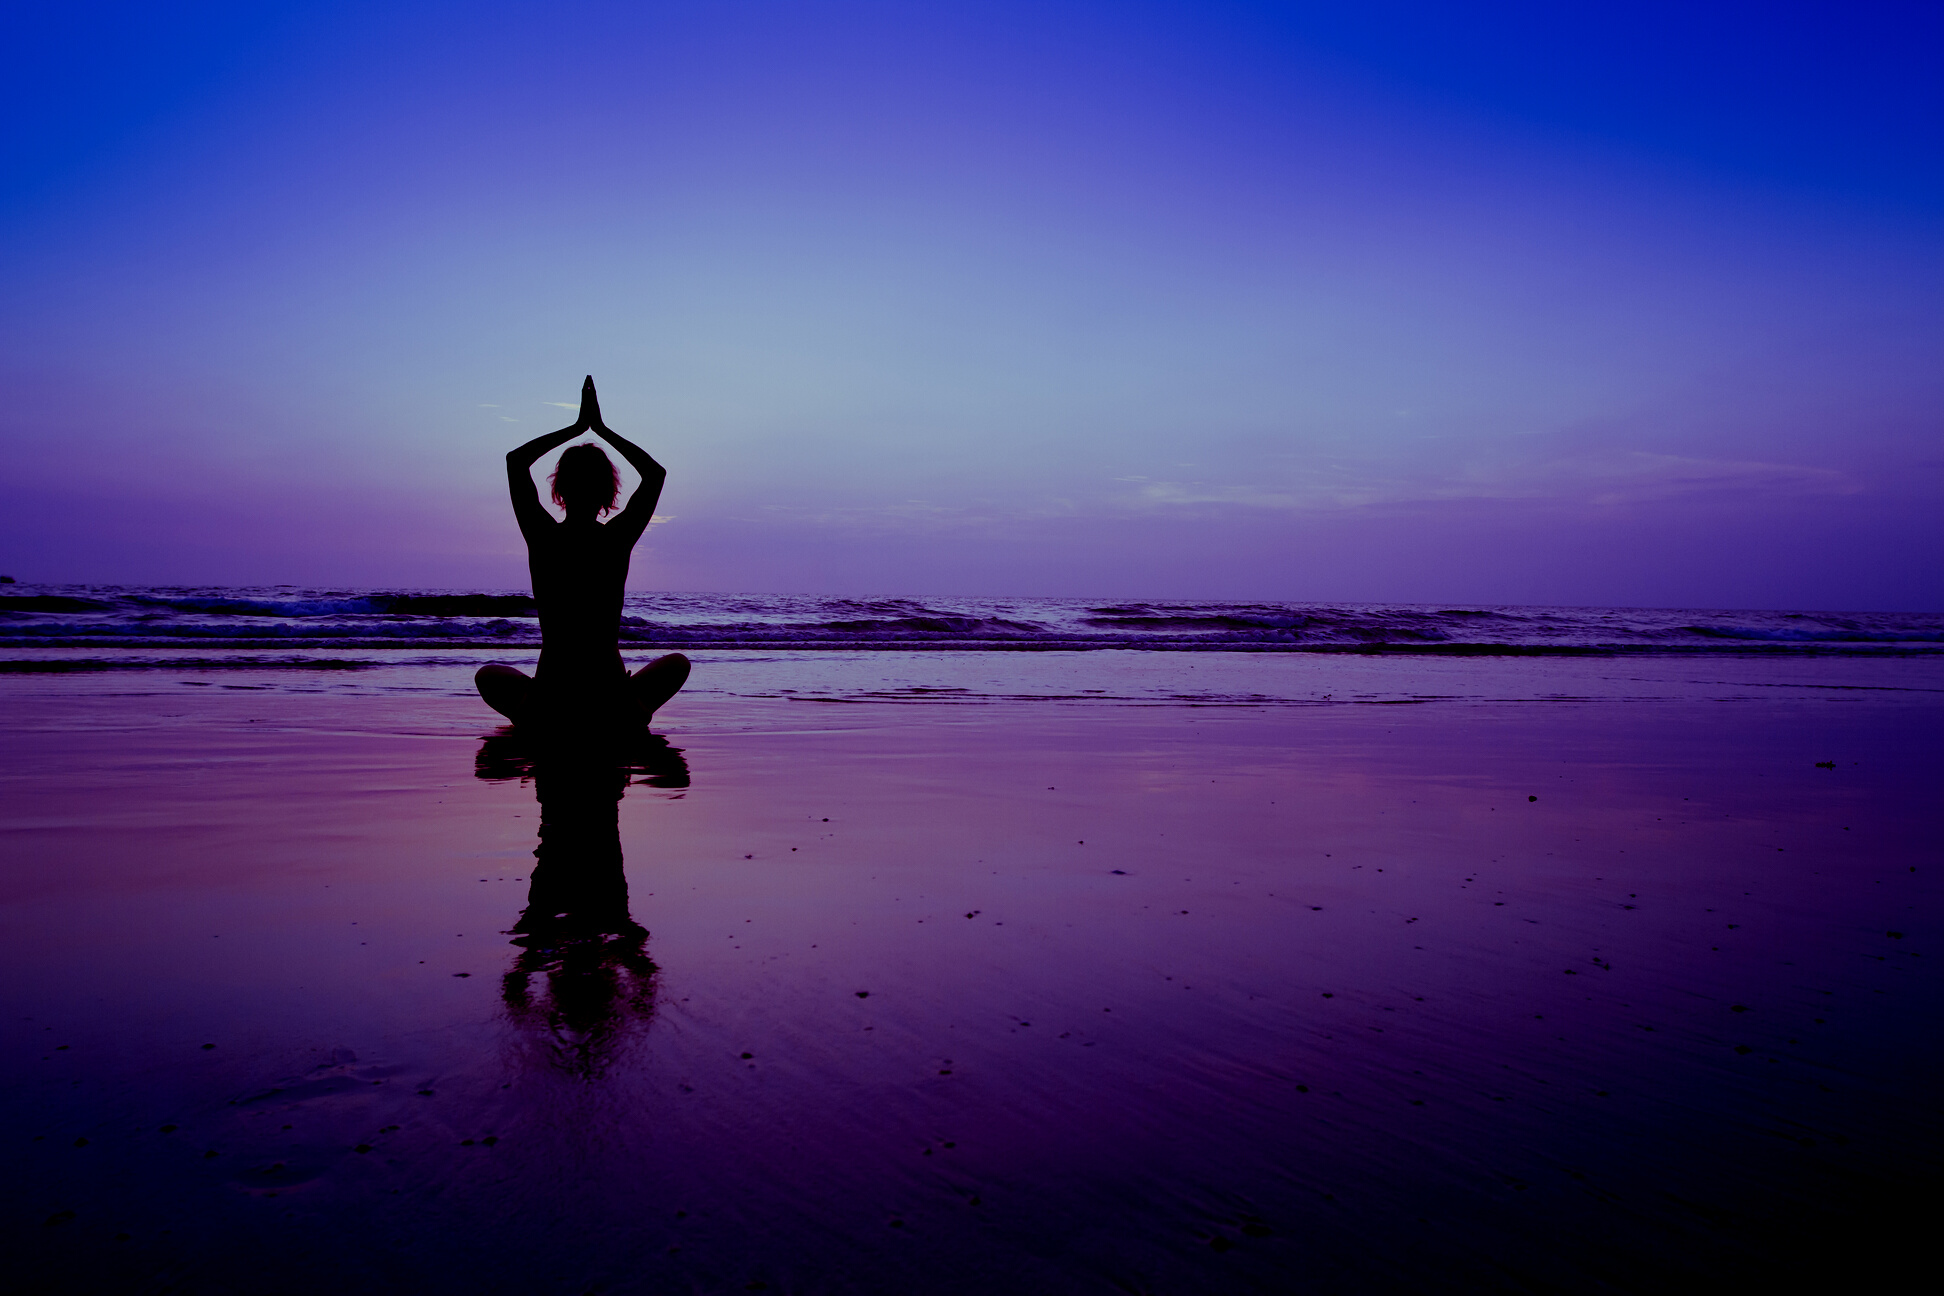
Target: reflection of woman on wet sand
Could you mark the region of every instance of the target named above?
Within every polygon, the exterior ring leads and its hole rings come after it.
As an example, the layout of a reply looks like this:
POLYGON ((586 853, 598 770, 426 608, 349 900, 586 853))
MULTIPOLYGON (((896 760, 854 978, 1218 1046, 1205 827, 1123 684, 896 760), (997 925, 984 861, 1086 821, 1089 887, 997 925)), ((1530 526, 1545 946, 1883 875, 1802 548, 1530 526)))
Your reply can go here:
POLYGON ((475 674, 481 698, 519 727, 580 735, 639 733, 659 706, 681 688, 691 665, 681 653, 665 655, 630 676, 618 650, 619 619, 632 548, 645 530, 660 495, 666 471, 644 451, 603 424, 591 375, 583 386, 581 412, 575 424, 526 443, 506 455, 513 509, 529 551, 529 567, 542 635, 540 661, 533 677, 506 665, 487 665, 475 674), (558 522, 541 506, 530 470, 541 455, 590 430, 604 438, 622 454, 643 479, 623 509, 606 524, 599 517, 615 509, 620 478, 605 452, 596 444, 577 445, 562 454, 552 478, 552 498, 567 514, 558 522))
POLYGON ((654 735, 627 746, 627 756, 523 742, 517 733, 487 737, 476 755, 475 776, 488 781, 531 780, 541 813, 527 904, 508 934, 520 951, 501 983, 510 1019, 527 1028, 522 1037, 549 1063, 585 1080, 598 1076, 613 1062, 626 1040, 652 1020, 657 967, 646 951, 648 932, 631 917, 618 816, 621 798, 629 786, 671 790, 688 788, 691 777, 681 752, 654 735))
POLYGON ((648 932, 631 918, 618 821, 619 803, 630 777, 625 769, 591 763, 574 768, 533 771, 541 817, 528 903, 509 933, 520 952, 502 980, 502 995, 514 1020, 536 1027, 544 1055, 573 1073, 591 1077, 604 1068, 630 1024, 644 1024, 652 1015, 656 966, 645 950, 648 932), (535 995, 534 976, 544 977, 542 992, 535 995))

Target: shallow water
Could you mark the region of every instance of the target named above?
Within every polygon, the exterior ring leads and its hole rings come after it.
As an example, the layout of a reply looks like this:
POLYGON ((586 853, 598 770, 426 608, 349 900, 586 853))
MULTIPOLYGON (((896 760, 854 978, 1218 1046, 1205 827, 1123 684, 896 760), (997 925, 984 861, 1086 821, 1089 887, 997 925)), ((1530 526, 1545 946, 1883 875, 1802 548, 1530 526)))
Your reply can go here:
POLYGON ((1416 705, 1291 705, 1297 689, 1198 688, 1102 680, 1103 701, 1048 700, 944 664, 877 663, 902 688, 962 688, 985 705, 873 700, 864 656, 853 666, 729 659, 663 715, 669 747, 632 752, 628 770, 547 765, 495 742, 456 665, 315 693, 292 671, 9 679, 4 779, 8 1246, 34 1290, 871 1291, 1646 1290, 1812 1264, 1938 1181, 1938 1115, 1933 1101, 1940 707, 1921 662, 1900 675, 1740 676, 1729 691, 1619 700, 1590 662, 1508 698, 1504 673, 1365 676, 1372 701, 1439 696, 1416 705), (761 693, 813 687, 836 707, 761 693))

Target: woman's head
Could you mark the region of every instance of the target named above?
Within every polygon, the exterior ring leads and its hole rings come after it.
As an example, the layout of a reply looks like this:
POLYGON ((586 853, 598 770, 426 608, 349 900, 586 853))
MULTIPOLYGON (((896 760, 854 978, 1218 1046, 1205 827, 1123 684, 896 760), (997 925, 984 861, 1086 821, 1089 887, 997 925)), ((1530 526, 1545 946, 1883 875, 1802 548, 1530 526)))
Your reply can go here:
POLYGON ((591 507, 603 515, 616 507, 620 483, 619 475, 605 452, 598 445, 580 444, 569 448, 562 454, 550 479, 551 499, 569 512, 591 507))

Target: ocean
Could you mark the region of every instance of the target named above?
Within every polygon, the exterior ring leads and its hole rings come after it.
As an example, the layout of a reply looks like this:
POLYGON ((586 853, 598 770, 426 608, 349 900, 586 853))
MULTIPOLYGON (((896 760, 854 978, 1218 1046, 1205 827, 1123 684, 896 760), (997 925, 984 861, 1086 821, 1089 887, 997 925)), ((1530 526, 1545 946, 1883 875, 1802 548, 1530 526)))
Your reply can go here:
MULTIPOLYGON (((960 651, 1125 650, 1504 655, 1944 653, 1944 614, 1371 603, 1025 598, 838 598, 804 595, 632 592, 625 599, 620 638, 627 649, 952 650, 960 651)), ((520 591, 454 589, 46 585, 13 585, 0 589, 0 648, 264 648, 537 647, 540 634, 532 597, 520 591)))

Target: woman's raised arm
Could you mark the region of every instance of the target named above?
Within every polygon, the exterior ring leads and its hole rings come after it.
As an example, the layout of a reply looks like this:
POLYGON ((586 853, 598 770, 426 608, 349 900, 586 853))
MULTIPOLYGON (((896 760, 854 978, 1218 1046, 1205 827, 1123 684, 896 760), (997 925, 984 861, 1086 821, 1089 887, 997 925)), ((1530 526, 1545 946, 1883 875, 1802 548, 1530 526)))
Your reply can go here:
MULTIPOLYGON (((552 524, 553 519, 541 504, 531 474, 533 465, 546 453, 595 426, 590 419, 591 377, 584 388, 581 415, 573 425, 538 437, 508 452, 506 457, 510 498, 523 535, 530 539, 536 529, 552 524)), ((598 406, 593 406, 592 419, 598 421, 598 406)))

